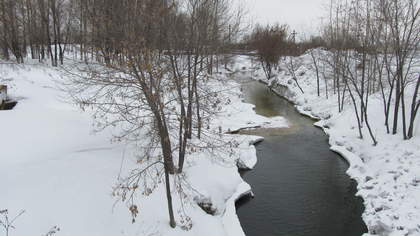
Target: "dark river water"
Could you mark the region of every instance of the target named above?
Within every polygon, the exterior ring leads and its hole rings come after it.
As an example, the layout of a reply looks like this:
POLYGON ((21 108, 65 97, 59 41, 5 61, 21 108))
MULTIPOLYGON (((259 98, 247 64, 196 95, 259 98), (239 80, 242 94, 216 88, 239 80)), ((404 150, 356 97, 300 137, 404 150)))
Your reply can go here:
POLYGON ((238 201, 236 205, 241 224, 247 236, 360 236, 368 230, 362 220, 363 204, 362 199, 355 196, 357 184, 346 175, 348 164, 341 157, 329 150, 327 138, 323 131, 313 126, 314 121, 298 114, 292 104, 270 92, 266 86, 258 82, 243 80, 243 89, 246 102, 256 105, 256 113, 269 117, 276 116, 284 116, 289 122, 291 127, 287 129, 261 130, 247 131, 247 133, 264 136, 265 140, 256 146, 258 158, 257 166, 252 171, 242 172, 243 177, 252 187, 256 198, 245 198, 238 201))

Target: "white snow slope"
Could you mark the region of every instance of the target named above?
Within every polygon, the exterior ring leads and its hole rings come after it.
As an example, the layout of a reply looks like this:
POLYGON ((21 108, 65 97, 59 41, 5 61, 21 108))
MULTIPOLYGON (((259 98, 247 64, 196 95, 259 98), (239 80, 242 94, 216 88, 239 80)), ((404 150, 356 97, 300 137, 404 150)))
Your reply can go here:
MULTIPOLYGON (((206 214, 192 199, 198 196, 188 195, 190 201, 182 207, 176 189, 173 194, 178 227, 172 230, 168 225, 167 206, 162 181, 154 193, 147 197, 138 197, 139 215, 133 225, 131 221, 131 214, 125 205, 121 203, 115 204, 117 199, 112 196, 112 188, 117 181, 119 174, 135 168, 136 159, 134 146, 123 143, 111 143, 112 130, 96 133, 91 133, 93 120, 89 111, 83 112, 73 104, 66 102, 64 93, 56 88, 57 81, 67 79, 62 73, 45 65, 30 61, 24 65, 17 65, 0 63, 0 83, 9 85, 9 96, 19 101, 15 109, 8 111, 0 111, 0 210, 8 208, 10 218, 22 211, 26 212, 14 221, 15 229, 11 229, 9 236, 45 235, 54 225, 61 229, 56 235, 65 236, 108 236, 127 235, 131 236, 162 235, 237 236, 244 235, 237 217, 234 202, 240 196, 250 192, 250 186, 242 180, 238 173, 237 162, 243 167, 252 168, 256 163, 256 150, 251 144, 260 137, 225 135, 234 138, 241 144, 235 149, 235 156, 223 156, 223 165, 202 153, 197 153, 190 157, 185 170, 185 175, 191 186, 199 192, 199 196, 210 200, 217 210, 215 216, 206 214), (183 209, 191 219, 193 227, 189 230, 181 229, 182 222, 177 213, 183 209)), ((286 127, 288 122, 278 118, 273 120, 254 114, 253 105, 242 103, 238 84, 227 80, 221 87, 228 88, 225 92, 232 102, 224 107, 222 115, 214 120, 214 126, 222 126, 223 131, 258 125, 286 127)), ((0 227, 0 235, 4 235, 3 229, 0 227)))

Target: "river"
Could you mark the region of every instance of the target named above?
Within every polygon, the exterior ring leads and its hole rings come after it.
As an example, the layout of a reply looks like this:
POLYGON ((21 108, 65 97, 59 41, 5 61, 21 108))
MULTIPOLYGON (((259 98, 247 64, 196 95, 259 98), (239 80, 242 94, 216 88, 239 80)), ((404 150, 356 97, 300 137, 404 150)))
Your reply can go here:
POLYGON ((247 236, 359 236, 368 231, 361 217, 364 208, 362 199, 356 196, 356 182, 352 180, 345 173, 349 166, 347 162, 335 153, 329 150, 328 138, 321 129, 317 128, 313 125, 314 120, 300 115, 288 101, 275 95, 264 84, 248 79, 241 79, 242 87, 245 101, 255 105, 257 114, 269 117, 282 116, 289 120, 290 128, 284 129, 264 129, 241 132, 245 134, 252 134, 262 136, 266 139, 256 146, 258 159, 255 169, 241 173, 243 177, 252 187, 256 198, 243 198, 236 203, 239 218, 242 226, 247 236))

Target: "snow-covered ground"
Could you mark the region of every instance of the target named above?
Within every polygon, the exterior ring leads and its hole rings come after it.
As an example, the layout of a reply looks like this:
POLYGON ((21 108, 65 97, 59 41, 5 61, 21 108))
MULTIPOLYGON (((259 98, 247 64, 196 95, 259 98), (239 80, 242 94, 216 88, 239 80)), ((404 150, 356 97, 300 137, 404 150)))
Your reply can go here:
MULTIPOLYGON (((65 93, 57 88, 57 83, 67 78, 59 70, 34 62, 23 65, 0 64, 0 83, 9 85, 9 95, 20 102, 13 110, 0 112, 0 210, 8 208, 11 218, 22 210, 26 211, 14 223, 15 229, 11 230, 10 236, 44 235, 54 226, 60 227, 59 235, 77 236, 90 235, 169 235, 237 236, 244 235, 235 211, 235 200, 244 194, 250 193, 251 187, 238 175, 238 166, 251 169, 256 163, 256 151, 252 144, 261 137, 224 134, 225 138, 233 139, 240 144, 234 148, 234 155, 224 155, 217 161, 206 153, 198 151, 189 158, 185 171, 185 177, 196 192, 190 191, 188 204, 182 204, 178 191, 173 189, 175 212, 183 211, 187 214, 177 214, 178 227, 172 230, 168 224, 166 201, 162 182, 150 196, 138 198, 139 214, 135 223, 131 223, 131 215, 126 206, 112 196, 112 189, 119 176, 135 167, 137 149, 131 144, 110 142, 114 129, 93 134, 93 120, 91 111, 83 111, 66 99, 65 93), (195 203, 195 199, 211 202, 216 212, 214 216, 206 213, 195 203), (179 215, 186 215, 191 218, 192 228, 187 230, 181 228, 183 219, 179 215)), ((420 125, 417 119, 416 137, 408 141, 403 141, 401 135, 386 135, 382 119, 382 104, 379 96, 372 96, 369 109, 372 126, 379 143, 375 148, 368 139, 358 140, 356 121, 349 103, 341 114, 337 112, 335 97, 328 99, 316 95, 316 81, 314 72, 310 65, 310 57, 306 55, 301 58, 304 63, 297 78, 306 94, 302 94, 286 71, 278 75, 275 88, 296 104, 298 110, 304 114, 321 118, 317 125, 321 126, 330 137, 331 149, 341 154, 351 163, 347 174, 358 181, 358 194, 364 198, 366 209, 363 217, 370 231, 370 235, 378 234, 394 236, 420 236, 420 151, 420 125)), ((212 123, 213 127, 221 127, 223 133, 247 127, 287 127, 287 122, 281 117, 267 118, 254 114, 253 105, 243 103, 240 94, 240 87, 236 82, 226 79, 221 86, 229 100, 218 117, 212 123)), ((262 71, 246 57, 238 57, 234 69, 251 72, 255 78, 265 80, 262 71)))
MULTIPOLYGON (((136 164, 136 150, 134 146, 124 143, 110 143, 114 130, 108 130, 98 133, 93 133, 91 112, 83 111, 66 99, 65 93, 57 88, 57 83, 67 78, 60 70, 32 61, 24 65, 4 64, 0 62, 0 82, 9 86, 9 96, 19 102, 13 110, 0 112, 0 210, 8 209, 10 218, 22 211, 26 211, 14 223, 15 228, 10 231, 9 236, 44 235, 55 226, 61 228, 57 235, 69 236, 164 235, 237 236, 244 235, 236 215, 235 200, 244 194, 250 193, 251 187, 243 181, 238 172, 238 166, 251 169, 256 163, 256 152, 253 144, 261 137, 233 135, 223 135, 235 139, 239 144, 234 150, 234 156, 224 155, 222 163, 203 153, 198 152, 189 158, 185 170, 185 178, 196 192, 190 192, 187 204, 181 204, 182 197, 173 189, 175 212, 184 211, 191 219, 192 227, 189 231, 181 228, 182 220, 177 213, 178 228, 172 229, 168 225, 167 204, 162 181, 149 197, 138 197, 139 214, 135 223, 131 223, 131 215, 127 207, 112 196, 112 188, 120 175, 134 168, 136 164), (216 210, 215 216, 205 213, 193 200, 197 198, 208 199, 216 210)), ((246 127, 260 126, 273 127, 287 127, 287 122, 279 117, 271 119, 254 114, 253 105, 243 103, 240 97, 240 86, 233 81, 228 80, 221 86, 231 101, 213 123, 214 127, 220 126, 224 133, 246 127)), ((0 227, 0 236, 4 230, 0 227)))
MULTIPOLYGON (((302 66, 297 70, 298 80, 305 93, 302 93, 285 69, 270 81, 267 81, 257 62, 253 61, 246 57, 239 57, 235 66, 237 70, 247 71, 252 74, 254 78, 272 85, 274 90, 281 94, 294 103, 299 111, 303 114, 321 119, 316 125, 322 127, 329 136, 329 140, 332 150, 341 154, 350 164, 348 174, 358 182, 358 193, 364 200, 365 210, 363 218, 369 229, 368 235, 405 236, 420 236, 420 118, 416 119, 415 137, 407 141, 403 141, 402 135, 390 135, 386 133, 383 117, 383 105, 379 94, 371 95, 369 106, 370 122, 379 144, 377 146, 373 146, 366 129, 364 129, 364 140, 358 139, 357 122, 352 110, 351 100, 347 102, 342 113, 338 113, 336 98, 331 91, 330 98, 326 99, 322 89, 321 97, 317 96, 315 69, 312 68, 310 55, 304 55, 297 59, 302 62, 302 66)), ((412 94, 411 90, 407 87, 407 94, 412 94)), ((324 88, 323 80, 321 80, 321 88, 324 88)))

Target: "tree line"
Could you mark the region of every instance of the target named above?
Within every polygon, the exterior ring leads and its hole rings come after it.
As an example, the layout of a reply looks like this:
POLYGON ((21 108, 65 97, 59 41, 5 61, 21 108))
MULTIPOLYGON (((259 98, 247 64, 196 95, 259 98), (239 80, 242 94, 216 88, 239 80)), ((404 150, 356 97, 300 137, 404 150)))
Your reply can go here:
POLYGON ((53 66, 58 65, 58 61, 63 62, 63 54, 70 35, 72 12, 68 1, 60 0, 0 0, 0 37, 1 56, 7 60, 14 57, 18 63, 23 63, 26 56, 30 54, 33 59, 45 60, 50 58, 53 66))
MULTIPOLYGON (((22 64, 26 56, 30 55, 31 59, 50 60, 53 67, 63 63, 64 52, 70 50, 76 51, 82 60, 88 61, 95 59, 107 61, 116 60, 112 56, 122 51, 124 47, 120 38, 132 32, 132 16, 130 7, 134 5, 134 9, 139 10, 137 6, 141 6, 142 10, 150 13, 141 17, 143 21, 142 27, 147 27, 155 22, 149 22, 170 12, 156 12, 160 5, 166 5, 168 9, 173 7, 184 8, 183 12, 191 5, 198 5, 190 1, 159 0, 155 1, 138 1, 86 0, 0 0, 0 56, 7 60, 11 58, 22 64)), ((206 51, 222 51, 233 41, 238 27, 237 22, 230 22, 226 27, 227 32, 221 39, 216 33, 211 40, 218 43, 209 43, 206 51), (222 41, 224 45, 220 46, 222 41)), ((149 27, 145 32, 145 39, 155 47, 166 47, 162 34, 157 39, 154 30, 167 30, 149 27)), ((187 17, 185 14, 178 23, 179 30, 185 30, 187 17)), ((226 13, 226 9, 219 9, 214 14, 222 15, 226 13)), ((233 17, 242 18, 242 9, 236 16, 232 15, 226 17, 233 17)), ((219 0, 219 5, 226 4, 227 0, 219 0)), ((213 25, 219 24, 223 22, 207 22, 213 25)), ((211 5, 210 1, 205 1, 207 5, 211 5)), ((206 25, 202 30, 208 30, 206 25)), ((206 33, 212 34, 211 30, 206 33)), ((186 45, 176 45, 181 47, 186 45)))

